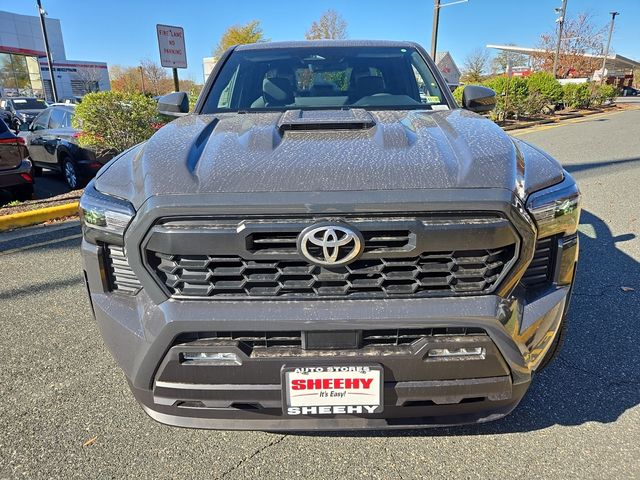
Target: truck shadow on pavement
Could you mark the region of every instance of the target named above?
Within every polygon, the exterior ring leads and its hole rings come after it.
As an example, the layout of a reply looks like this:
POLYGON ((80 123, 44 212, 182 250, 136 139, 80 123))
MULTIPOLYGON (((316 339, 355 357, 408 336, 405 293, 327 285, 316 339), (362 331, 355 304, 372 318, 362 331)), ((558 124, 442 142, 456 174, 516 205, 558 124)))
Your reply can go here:
POLYGON ((589 172, 589 174, 596 175, 604 168, 614 167, 633 168, 637 168, 640 163, 640 158, 627 158, 612 160, 606 160, 604 161, 565 165, 564 168, 574 176, 580 175, 584 172, 589 172))
POLYGON ((509 416, 495 422, 457 427, 434 428, 418 430, 363 431, 327 433, 314 433, 310 435, 353 436, 432 436, 497 434, 534 431, 557 425, 574 426, 589 422, 612 423, 628 410, 640 404, 640 375, 637 368, 640 364, 638 319, 640 308, 640 263, 619 248, 621 243, 634 239, 636 235, 628 234, 613 237, 604 221, 587 211, 583 211, 581 219, 580 258, 571 307, 567 319, 568 330, 566 340, 559 356, 546 370, 535 376, 530 389, 521 403, 509 416), (634 291, 622 287, 633 287, 634 291))

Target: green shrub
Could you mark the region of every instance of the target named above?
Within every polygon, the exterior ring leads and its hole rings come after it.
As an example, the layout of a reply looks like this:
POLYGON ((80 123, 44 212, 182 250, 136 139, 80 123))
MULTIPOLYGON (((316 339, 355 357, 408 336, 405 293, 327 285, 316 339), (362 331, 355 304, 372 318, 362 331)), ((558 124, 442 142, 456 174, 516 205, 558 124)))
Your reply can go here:
POLYGON ((121 152, 149 138, 157 130, 160 120, 156 107, 156 102, 142 94, 110 91, 86 94, 82 102, 76 107, 73 119, 73 126, 82 130, 79 140, 80 145, 94 149, 98 152, 121 152))
POLYGON ((590 88, 588 83, 582 83, 578 84, 572 83, 563 85, 563 101, 565 106, 573 109, 586 108, 589 106, 591 97, 590 88))
POLYGON ((455 100, 459 106, 462 106, 462 98, 464 87, 463 85, 457 87, 456 88, 453 92, 453 96, 455 100))
POLYGON ((202 87, 197 85, 195 85, 190 88, 191 89, 187 92, 188 94, 190 110, 192 112, 194 108, 201 91, 202 87))
POLYGON ((541 98, 545 100, 550 104, 555 104, 561 101, 563 96, 563 89, 561 84, 555 79, 553 75, 547 72, 537 72, 530 75, 527 80, 528 90, 531 93, 538 93, 541 98))
POLYGON ((511 117, 518 118, 524 114, 527 110, 527 103, 528 91, 527 80, 522 77, 516 77, 496 76, 483 82, 483 85, 493 89, 496 93, 496 108, 492 115, 495 119, 502 120, 511 117))
POLYGON ((539 92, 534 91, 530 91, 523 105, 524 113, 528 116, 535 116, 541 113, 549 113, 554 111, 554 104, 550 103, 548 99, 544 95, 539 92))
POLYGON ((596 85, 592 93, 591 101, 592 105, 600 106, 607 101, 613 100, 618 94, 618 90, 615 86, 607 84, 603 84, 599 85, 596 85))

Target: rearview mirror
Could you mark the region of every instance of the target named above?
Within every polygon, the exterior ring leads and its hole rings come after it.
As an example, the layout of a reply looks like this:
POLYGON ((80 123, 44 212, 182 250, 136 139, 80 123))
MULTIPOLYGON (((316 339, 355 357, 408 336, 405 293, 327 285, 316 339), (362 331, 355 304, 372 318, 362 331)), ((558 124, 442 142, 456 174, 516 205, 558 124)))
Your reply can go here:
POLYGON ((162 96, 158 100, 157 108, 160 113, 168 116, 179 117, 188 114, 189 110, 189 101, 187 93, 183 92, 175 92, 162 96))
POLYGON ((469 85, 464 87, 462 98, 462 107, 468 110, 478 113, 488 112, 494 108, 496 104, 496 95, 495 91, 489 88, 477 85, 469 85))

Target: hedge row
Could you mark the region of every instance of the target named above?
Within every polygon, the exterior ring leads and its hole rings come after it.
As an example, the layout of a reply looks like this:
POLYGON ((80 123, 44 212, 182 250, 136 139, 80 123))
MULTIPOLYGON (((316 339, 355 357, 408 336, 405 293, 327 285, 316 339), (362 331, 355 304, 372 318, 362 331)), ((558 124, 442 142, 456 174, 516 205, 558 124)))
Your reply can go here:
POLYGON ((74 115, 72 120, 74 127, 81 129, 82 133, 78 139, 81 146, 93 149, 99 153, 110 152, 121 152, 149 138, 162 125, 162 119, 158 113, 156 103, 153 99, 139 93, 129 93, 114 91, 104 91, 85 95, 82 102, 75 109, 74 115))
MULTIPOLYGON (((524 116, 533 116, 543 113, 552 113, 557 105, 562 104, 568 108, 576 109, 602 105, 605 101, 613 99, 618 93, 616 88, 611 85, 600 85, 595 82, 587 83, 562 85, 550 74, 546 72, 537 72, 527 77, 516 77, 496 76, 479 83, 496 91, 496 107, 492 113, 493 119, 518 118, 524 116)), ((461 105, 463 86, 459 86, 454 92, 454 96, 457 102, 461 105)))

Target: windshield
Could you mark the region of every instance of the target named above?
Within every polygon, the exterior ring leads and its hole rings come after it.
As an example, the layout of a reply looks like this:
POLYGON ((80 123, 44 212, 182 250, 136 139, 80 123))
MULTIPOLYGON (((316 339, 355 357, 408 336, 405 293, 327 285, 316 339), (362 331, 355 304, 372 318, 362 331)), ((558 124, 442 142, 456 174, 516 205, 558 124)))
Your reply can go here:
POLYGON ((221 70, 206 101, 202 113, 212 113, 230 111, 253 111, 299 109, 355 108, 378 109, 447 109, 448 105, 431 71, 421 56, 414 48, 383 47, 310 47, 306 48, 282 48, 236 51, 231 55, 221 70))
POLYGON ((44 100, 35 98, 22 98, 18 99, 13 99, 12 101, 15 109, 18 110, 43 109, 47 108, 47 105, 44 100))

